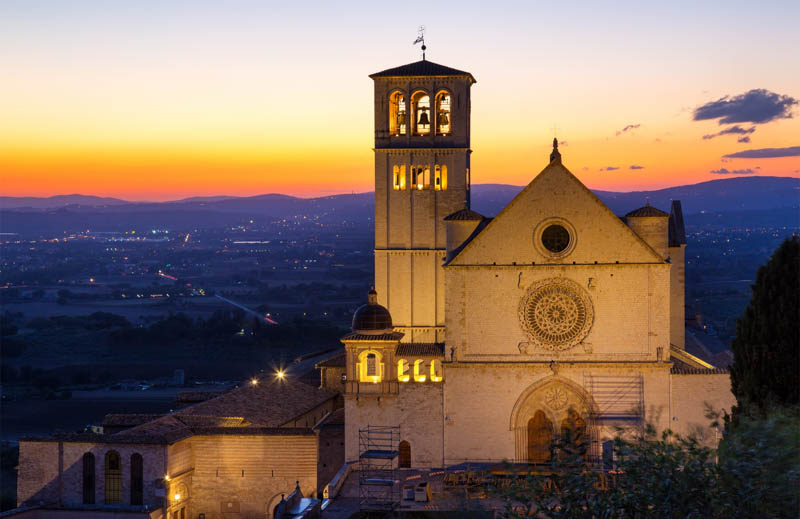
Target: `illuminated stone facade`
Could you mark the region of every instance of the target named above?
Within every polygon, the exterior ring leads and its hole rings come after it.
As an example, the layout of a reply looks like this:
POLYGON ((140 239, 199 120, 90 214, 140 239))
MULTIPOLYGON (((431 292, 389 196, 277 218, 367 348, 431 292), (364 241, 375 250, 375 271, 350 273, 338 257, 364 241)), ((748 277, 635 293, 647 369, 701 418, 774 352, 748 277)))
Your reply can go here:
POLYGON ((400 426, 400 438, 410 444, 412 467, 438 467, 466 461, 543 461, 548 457, 547 444, 560 435, 578 436, 589 445, 589 454, 599 459, 618 428, 638 431, 646 422, 681 433, 709 430, 703 411, 705 401, 717 409, 729 409, 733 403, 728 374, 684 352, 683 311, 685 235, 679 201, 668 214, 648 205, 618 218, 563 165, 556 143, 549 163, 496 218, 485 218, 469 209, 469 90, 474 82, 471 74, 423 61, 375 74, 375 188, 376 204, 375 281, 378 302, 388 308, 395 327, 385 330, 360 330, 343 338, 346 352, 345 412, 346 460, 358 459, 358 430, 369 425, 400 426), (450 135, 413 132, 420 116, 414 104, 414 92, 435 93, 446 87, 452 94, 450 135), (437 188, 408 169, 424 156, 424 162, 448 161, 447 190, 437 188))

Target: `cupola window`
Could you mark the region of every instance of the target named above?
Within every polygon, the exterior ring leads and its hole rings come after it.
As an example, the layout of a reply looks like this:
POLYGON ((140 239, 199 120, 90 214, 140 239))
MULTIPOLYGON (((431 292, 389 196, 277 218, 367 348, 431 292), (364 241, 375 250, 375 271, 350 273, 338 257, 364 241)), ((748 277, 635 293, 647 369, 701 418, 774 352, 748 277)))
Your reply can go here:
POLYGON ((390 127, 390 134, 394 136, 405 135, 407 126, 406 111, 407 113, 405 96, 399 92, 395 92, 390 97, 390 115, 389 119, 390 127))
POLYGON ((436 135, 449 135, 451 132, 451 96, 446 92, 440 92, 436 97, 436 135))
POLYGON ((430 96, 429 96, 423 92, 416 92, 412 98, 412 103, 414 112, 415 124, 414 133, 417 135, 429 135, 431 131, 431 115, 430 96))
POLYGON ((358 377, 360 382, 366 382, 377 383, 381 381, 383 376, 382 359, 380 353, 373 351, 363 351, 358 355, 357 369, 358 377))
POLYGON ((400 359, 398 363, 397 377, 400 382, 408 382, 410 379, 410 373, 409 375, 410 367, 408 361, 404 359, 400 359))
POLYGON ((427 377, 426 378, 424 362, 422 359, 419 359, 414 361, 414 378, 415 382, 425 382, 427 377))

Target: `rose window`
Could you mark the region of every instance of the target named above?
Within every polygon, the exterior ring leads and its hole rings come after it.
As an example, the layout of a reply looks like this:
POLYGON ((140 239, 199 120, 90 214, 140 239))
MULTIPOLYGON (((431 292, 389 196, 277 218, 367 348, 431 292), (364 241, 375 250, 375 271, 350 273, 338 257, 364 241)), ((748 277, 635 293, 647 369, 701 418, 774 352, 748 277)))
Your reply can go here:
POLYGON ((592 325, 593 313, 591 302, 585 292, 573 282, 562 279, 545 280, 535 285, 521 303, 520 316, 523 327, 536 344, 550 350, 565 350, 578 344, 588 333, 592 325))

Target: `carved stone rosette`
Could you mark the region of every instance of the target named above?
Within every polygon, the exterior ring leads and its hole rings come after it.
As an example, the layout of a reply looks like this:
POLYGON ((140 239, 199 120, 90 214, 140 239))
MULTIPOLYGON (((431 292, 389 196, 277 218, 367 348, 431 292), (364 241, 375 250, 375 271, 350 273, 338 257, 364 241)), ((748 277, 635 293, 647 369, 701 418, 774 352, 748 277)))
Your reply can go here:
POLYGON ((535 346, 551 351, 562 351, 575 347, 587 336, 593 324, 593 305, 588 293, 575 282, 561 278, 552 278, 540 281, 531 286, 520 302, 519 315, 521 325, 535 346))

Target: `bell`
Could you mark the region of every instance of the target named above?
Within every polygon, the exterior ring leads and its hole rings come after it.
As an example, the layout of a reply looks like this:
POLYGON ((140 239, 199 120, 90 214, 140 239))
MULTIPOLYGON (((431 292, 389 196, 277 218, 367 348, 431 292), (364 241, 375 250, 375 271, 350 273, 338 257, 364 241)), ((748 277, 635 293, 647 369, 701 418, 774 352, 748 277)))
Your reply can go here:
POLYGON ((430 123, 429 117, 427 111, 422 111, 424 112, 421 112, 418 124, 421 125, 429 125, 430 123))
POLYGON ((449 125, 449 118, 447 112, 440 112, 439 117, 439 124, 440 126, 444 126, 449 125))

